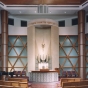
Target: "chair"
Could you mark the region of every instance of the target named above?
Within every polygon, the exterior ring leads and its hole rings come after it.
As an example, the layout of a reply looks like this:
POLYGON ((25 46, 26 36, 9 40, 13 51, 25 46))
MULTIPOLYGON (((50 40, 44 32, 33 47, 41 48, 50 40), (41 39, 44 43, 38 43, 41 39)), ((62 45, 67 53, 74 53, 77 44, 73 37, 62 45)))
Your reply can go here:
POLYGON ((18 77, 21 77, 21 71, 18 71, 17 74, 18 77))
POLYGON ((13 71, 15 77, 19 76, 18 75, 17 71, 13 71))
POLYGON ((71 71, 67 71, 67 77, 72 77, 71 71))
POLYGON ((22 71, 21 74, 21 76, 25 76, 26 78, 26 71, 22 71))
POLYGON ((71 71, 72 77, 78 77, 77 73, 75 71, 71 71))
POLYGON ((67 72, 65 71, 62 72, 62 77, 67 77, 67 72))

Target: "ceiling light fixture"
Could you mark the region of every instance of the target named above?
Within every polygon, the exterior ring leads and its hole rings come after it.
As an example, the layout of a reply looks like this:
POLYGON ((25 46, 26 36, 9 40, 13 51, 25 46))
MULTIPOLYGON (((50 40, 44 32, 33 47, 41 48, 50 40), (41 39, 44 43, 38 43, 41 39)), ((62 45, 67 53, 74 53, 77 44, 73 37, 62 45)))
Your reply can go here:
POLYGON ((64 13, 66 13, 65 11, 64 13))

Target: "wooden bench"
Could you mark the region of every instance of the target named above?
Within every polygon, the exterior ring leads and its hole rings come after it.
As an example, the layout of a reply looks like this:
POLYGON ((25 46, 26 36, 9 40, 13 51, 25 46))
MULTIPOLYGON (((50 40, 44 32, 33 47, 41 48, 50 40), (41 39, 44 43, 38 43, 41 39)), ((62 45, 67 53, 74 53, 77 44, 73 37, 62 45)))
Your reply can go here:
POLYGON ((3 85, 3 81, 5 80, 0 80, 0 85, 3 85))
POLYGON ((62 83, 65 82, 78 82, 82 80, 81 78, 61 78, 60 83, 61 87, 62 85, 62 83))
POLYGON ((20 86, 26 88, 28 88, 28 80, 24 78, 9 78, 8 81, 18 81, 19 85, 20 86))
POLYGON ((8 78, 8 81, 16 81, 23 82, 27 82, 28 84, 28 80, 25 78, 8 78))
POLYGON ((88 88, 88 80, 81 80, 83 81, 75 82, 63 82, 62 87, 62 88, 66 88, 70 86, 71 87, 76 86, 74 87, 78 87, 77 88, 81 86, 83 88, 88 88))
POLYGON ((21 87, 28 88, 28 83, 26 82, 19 82, 20 86, 21 87))

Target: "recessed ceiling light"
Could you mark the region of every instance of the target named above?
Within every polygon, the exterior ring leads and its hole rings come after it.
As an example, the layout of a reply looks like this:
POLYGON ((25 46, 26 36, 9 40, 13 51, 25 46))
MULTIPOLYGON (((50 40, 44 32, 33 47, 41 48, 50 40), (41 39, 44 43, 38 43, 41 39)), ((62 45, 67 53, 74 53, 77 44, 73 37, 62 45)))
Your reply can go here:
POLYGON ((64 13, 66 13, 65 11, 64 13))
POLYGON ((35 12, 36 14, 36 11, 35 12))

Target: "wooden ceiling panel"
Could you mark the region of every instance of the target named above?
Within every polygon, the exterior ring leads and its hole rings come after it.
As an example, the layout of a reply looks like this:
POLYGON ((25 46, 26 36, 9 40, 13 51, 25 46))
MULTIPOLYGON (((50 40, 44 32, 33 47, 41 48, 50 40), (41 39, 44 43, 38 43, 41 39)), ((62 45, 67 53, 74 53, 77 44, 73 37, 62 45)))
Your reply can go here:
POLYGON ((53 5, 62 5, 66 4, 67 5, 72 4, 76 5, 74 4, 80 4, 84 2, 85 1, 87 0, 0 0, 2 2, 5 4, 10 5, 38 5, 42 4, 53 5))
POLYGON ((43 4, 54 5, 52 4, 57 5, 58 5, 63 3, 64 5, 65 1, 66 0, 58 0, 60 1, 56 0, 44 0, 43 4))
POLYGON ((41 3, 41 0, 2 0, 0 1, 8 5, 17 5, 15 4, 20 5, 36 5, 41 3))
POLYGON ((80 5, 80 0, 67 0, 67 3, 76 3, 74 4, 79 3, 80 5))

